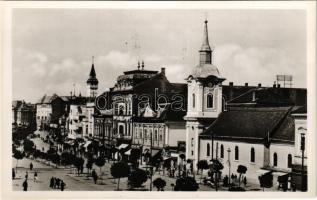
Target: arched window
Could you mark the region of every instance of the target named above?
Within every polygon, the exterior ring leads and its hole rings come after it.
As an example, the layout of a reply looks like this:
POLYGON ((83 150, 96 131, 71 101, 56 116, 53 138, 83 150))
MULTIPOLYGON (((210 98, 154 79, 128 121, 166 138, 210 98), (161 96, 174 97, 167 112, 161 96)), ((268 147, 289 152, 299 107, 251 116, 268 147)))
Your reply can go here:
POLYGON ((192 107, 195 108, 195 94, 192 94, 192 107))
POLYGON ((250 154, 251 152, 250 158, 250 162, 254 163, 255 161, 255 151, 253 147, 252 146, 251 150, 250 154))
POLYGON ((211 94, 207 94, 207 108, 213 108, 213 95, 211 94))
POLYGON ((278 163, 278 158, 277 153, 274 153, 273 158, 273 166, 275 166, 276 167, 278 163))
POLYGON ((207 143, 207 156, 210 156, 210 145, 211 144, 207 143))
POLYGON ((235 160, 239 160, 239 151, 238 146, 235 146, 235 160))
POLYGON ((220 150, 220 158, 224 158, 224 148, 222 144, 221 143, 220 150))
POLYGON ((292 155, 290 154, 288 154, 287 164, 288 168, 291 168, 292 166, 292 155))

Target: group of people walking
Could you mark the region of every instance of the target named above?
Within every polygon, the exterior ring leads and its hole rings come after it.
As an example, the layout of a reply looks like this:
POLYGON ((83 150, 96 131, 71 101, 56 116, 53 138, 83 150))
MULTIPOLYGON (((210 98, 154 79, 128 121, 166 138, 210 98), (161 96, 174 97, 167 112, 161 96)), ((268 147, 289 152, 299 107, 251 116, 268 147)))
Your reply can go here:
POLYGON ((51 177, 50 182, 50 188, 55 189, 61 189, 59 190, 64 191, 66 185, 64 181, 62 179, 54 177, 51 177))

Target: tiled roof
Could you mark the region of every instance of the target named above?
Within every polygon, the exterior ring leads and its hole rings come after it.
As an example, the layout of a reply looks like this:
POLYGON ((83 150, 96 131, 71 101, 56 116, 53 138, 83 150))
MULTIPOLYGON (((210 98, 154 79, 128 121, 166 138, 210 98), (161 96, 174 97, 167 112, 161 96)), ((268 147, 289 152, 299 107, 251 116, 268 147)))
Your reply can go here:
POLYGON ((292 123, 288 117, 290 113, 291 107, 257 108, 240 108, 233 108, 220 114, 218 118, 211 125, 208 129, 201 134, 201 138, 210 138, 214 133, 214 138, 223 140, 251 142, 264 143, 269 140, 284 141, 282 140, 293 141, 294 139, 294 128, 292 131, 293 121, 292 123))

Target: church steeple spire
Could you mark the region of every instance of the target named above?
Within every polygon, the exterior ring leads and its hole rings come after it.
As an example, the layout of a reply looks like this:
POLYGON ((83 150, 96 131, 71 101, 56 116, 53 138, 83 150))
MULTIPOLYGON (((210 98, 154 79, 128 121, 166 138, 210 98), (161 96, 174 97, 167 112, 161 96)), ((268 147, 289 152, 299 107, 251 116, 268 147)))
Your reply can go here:
POLYGON ((86 83, 87 83, 87 97, 93 97, 93 98, 97 96, 98 84, 98 79, 96 78, 96 74, 94 66, 94 55, 92 58, 92 64, 91 69, 89 75, 89 77, 86 83))
POLYGON ((200 51, 199 49, 200 57, 200 65, 208 64, 212 64, 212 51, 209 44, 208 33, 208 28, 207 24, 208 22, 206 19, 205 22, 203 36, 203 41, 200 51))

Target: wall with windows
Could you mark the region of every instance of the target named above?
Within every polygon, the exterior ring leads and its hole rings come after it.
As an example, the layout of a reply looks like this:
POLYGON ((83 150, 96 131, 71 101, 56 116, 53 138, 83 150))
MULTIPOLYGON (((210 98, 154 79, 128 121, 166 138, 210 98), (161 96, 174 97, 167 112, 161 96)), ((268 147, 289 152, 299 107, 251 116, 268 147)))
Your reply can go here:
MULTIPOLYGON (((231 151, 230 154, 230 158, 231 168, 230 172, 238 175, 237 170, 238 165, 243 165, 247 167, 247 171, 246 175, 248 180, 258 184, 258 178, 257 171, 264 166, 264 144, 254 144, 239 142, 235 142, 214 140, 214 158, 218 157, 219 161, 224 165, 224 169, 222 171, 222 176, 228 175, 229 171, 228 158, 228 147, 231 151), (216 149, 218 145, 218 150, 216 149)), ((200 139, 200 147, 199 160, 205 160, 210 161, 212 158, 212 139, 200 139), (208 151, 208 147, 210 148, 208 151)))
POLYGON ((162 148, 165 144, 165 125, 162 123, 135 123, 137 122, 133 123, 133 144, 138 144, 146 146, 151 146, 151 142, 152 142, 153 147, 160 148, 162 148), (152 140, 151 141, 151 136, 152 136, 152 140))
POLYGON ((270 166, 274 168, 283 170, 284 171, 291 171, 291 166, 289 166, 289 159, 291 159, 293 163, 294 161, 294 152, 295 150, 294 145, 282 144, 271 144, 270 149, 270 166))
POLYGON ((41 124, 45 124, 49 123, 51 114, 52 114, 52 108, 50 104, 38 104, 36 110, 36 122, 38 127, 42 126, 41 125, 41 124))

